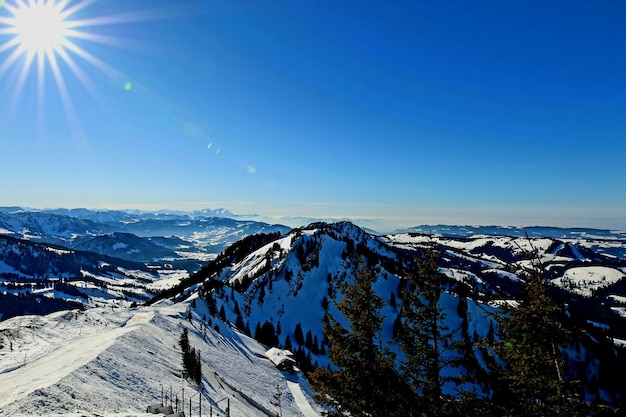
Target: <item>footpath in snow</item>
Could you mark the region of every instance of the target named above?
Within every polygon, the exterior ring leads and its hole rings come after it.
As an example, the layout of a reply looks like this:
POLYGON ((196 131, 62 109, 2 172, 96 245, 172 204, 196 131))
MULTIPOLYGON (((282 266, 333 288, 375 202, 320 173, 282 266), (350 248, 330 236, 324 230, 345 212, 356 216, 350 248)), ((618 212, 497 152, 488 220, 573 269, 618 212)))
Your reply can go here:
POLYGON ((292 381, 288 381, 287 384, 296 404, 302 413, 306 417, 319 417, 319 414, 314 410, 302 391, 301 386, 297 383, 292 381))

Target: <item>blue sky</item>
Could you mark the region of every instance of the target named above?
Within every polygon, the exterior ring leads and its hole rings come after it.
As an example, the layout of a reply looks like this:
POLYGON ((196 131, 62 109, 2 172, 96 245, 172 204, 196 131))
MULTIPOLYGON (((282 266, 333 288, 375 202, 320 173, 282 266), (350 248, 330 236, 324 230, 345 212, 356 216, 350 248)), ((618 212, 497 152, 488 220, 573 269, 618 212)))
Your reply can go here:
POLYGON ((126 0, 67 1, 66 10, 78 9, 64 20, 78 22, 82 37, 66 36, 83 54, 67 50, 75 69, 56 53, 61 83, 56 80, 48 60, 40 77, 35 63, 24 73, 25 55, 2 67, 18 46, 7 45, 15 35, 7 32, 17 1, 6 0, 0 10, 0 46, 0 106, 0 206, 172 209, 190 210, 223 207, 237 213, 257 213, 269 216, 295 216, 381 219, 399 226, 436 223, 577 226, 626 229, 626 141, 624 137, 626 118, 626 4, 619 1, 432 2, 412 1, 337 1, 126 0))

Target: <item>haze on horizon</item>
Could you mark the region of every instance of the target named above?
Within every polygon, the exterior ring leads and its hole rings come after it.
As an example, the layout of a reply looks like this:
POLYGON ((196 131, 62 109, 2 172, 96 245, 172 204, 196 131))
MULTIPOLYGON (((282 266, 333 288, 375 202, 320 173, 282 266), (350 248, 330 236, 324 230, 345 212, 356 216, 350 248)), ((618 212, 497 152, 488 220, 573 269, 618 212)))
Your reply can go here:
POLYGON ((403 227, 426 224, 538 225, 626 229, 626 172, 623 168, 626 78, 623 73, 626 5, 616 1, 603 5, 588 1, 511 4, 488 1, 450 5, 422 1, 360 2, 247 2, 188 0, 183 7, 164 0, 139 5, 122 0, 102 2, 67 1, 58 47, 19 35, 14 21, 21 2, 9 0, 0 4, 0 150, 0 206, 198 210, 222 207, 239 214, 255 213, 263 216, 368 219, 403 227))

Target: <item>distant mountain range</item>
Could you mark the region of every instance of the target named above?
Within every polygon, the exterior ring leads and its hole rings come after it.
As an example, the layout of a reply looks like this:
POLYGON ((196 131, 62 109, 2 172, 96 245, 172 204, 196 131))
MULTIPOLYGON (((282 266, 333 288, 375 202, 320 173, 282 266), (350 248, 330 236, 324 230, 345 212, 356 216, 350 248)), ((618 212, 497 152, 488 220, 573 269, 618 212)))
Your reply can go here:
POLYGON ((422 225, 405 229, 397 230, 396 233, 417 233, 438 235, 452 237, 462 237, 466 238, 483 235, 491 236, 534 237, 542 237, 560 239, 626 239, 626 231, 616 231, 603 229, 581 228, 564 228, 540 226, 520 227, 486 226, 462 226, 440 225, 422 225))
POLYGON ((285 233, 292 229, 285 226, 233 219, 222 216, 232 214, 224 209, 198 211, 191 213, 172 212, 98 211, 83 209, 28 210, 17 207, 1 207, 0 212, 0 293, 17 294, 27 299, 10 297, 0 303, 0 317, 8 317, 34 311, 44 312, 71 307, 61 302, 51 302, 50 298, 91 306, 112 300, 131 302, 145 301, 161 290, 174 285, 190 273, 199 269, 231 244, 249 235, 266 232, 285 233), (37 301, 38 308, 33 310, 31 298, 37 301))
POLYGON ((110 210, 102 211, 82 209, 29 210, 16 207, 1 207, 0 212, 0 234, 22 239, 64 246, 68 248, 90 251, 138 262, 154 262, 165 259, 172 261, 183 260, 196 260, 205 261, 244 236, 261 232, 288 231, 290 227, 245 220, 236 220, 225 216, 233 214, 223 209, 212 210, 208 209, 189 213, 168 211, 151 212, 110 210))

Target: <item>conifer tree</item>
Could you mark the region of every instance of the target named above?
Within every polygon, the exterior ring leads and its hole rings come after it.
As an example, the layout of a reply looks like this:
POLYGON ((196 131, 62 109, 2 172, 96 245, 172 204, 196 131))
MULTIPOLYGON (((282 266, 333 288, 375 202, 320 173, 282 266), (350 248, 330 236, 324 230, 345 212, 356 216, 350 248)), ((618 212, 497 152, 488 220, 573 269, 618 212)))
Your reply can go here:
POLYGON ((183 328, 179 340, 179 344, 183 352, 188 352, 190 347, 189 343, 188 330, 187 328, 183 328))
POLYGON ((376 276, 364 266, 362 261, 358 259, 353 283, 343 287, 343 299, 335 305, 348 322, 347 328, 327 313, 324 323, 324 331, 329 343, 328 353, 333 365, 331 368, 318 368, 312 373, 311 378, 317 392, 318 400, 332 407, 337 415, 349 415, 353 417, 382 417, 402 415, 398 410, 402 384, 394 368, 394 357, 385 347, 381 346, 383 317, 380 311, 384 304, 383 298, 376 294, 372 286, 376 280, 376 276))
POLYGON ((455 330, 451 329, 445 324, 446 314, 440 304, 443 274, 438 270, 438 255, 433 241, 431 240, 422 259, 417 259, 415 271, 409 273, 404 294, 404 301, 401 308, 401 321, 398 332, 401 348, 406 358, 402 366, 403 374, 417 397, 412 408, 428 416, 443 415, 453 402, 449 396, 445 396, 443 390, 444 384, 454 379, 444 375, 443 370, 448 367, 458 367, 461 359, 462 340, 455 340, 455 330))
POLYGON ((201 357, 201 353, 199 349, 196 353, 195 359, 193 365, 194 365, 193 370, 193 380, 198 386, 201 385, 202 379, 202 373, 201 364, 202 366, 201 357))
POLYGON ((198 385, 200 385, 202 376, 201 366, 200 350, 196 351, 189 343, 188 331, 185 327, 180 335, 179 342, 182 353, 182 376, 194 382, 198 385))
POLYGON ((304 344, 304 338, 302 329, 300 323, 297 323, 295 327, 294 333, 294 337, 297 344, 301 346, 305 345, 304 344))
POLYGON ((557 319, 561 311, 548 293, 542 274, 543 269, 537 251, 532 247, 531 258, 531 266, 523 271, 526 278, 523 294, 513 303, 504 304, 500 313, 496 315, 498 326, 498 337, 493 343, 494 353, 505 363, 495 368, 496 383, 494 389, 493 401, 494 415, 515 416, 581 416, 588 415, 589 410, 576 391, 574 383, 567 378, 566 364, 562 357, 560 348, 566 344, 566 335, 557 319))

